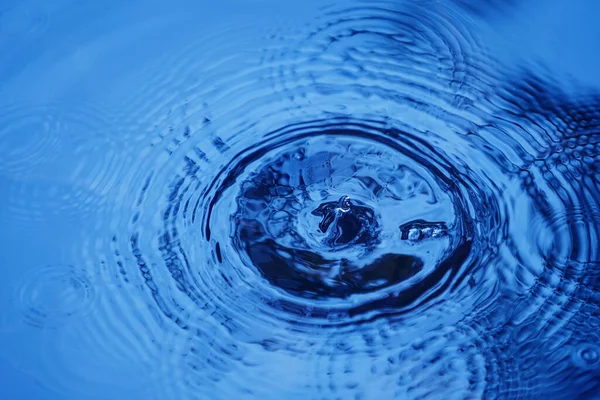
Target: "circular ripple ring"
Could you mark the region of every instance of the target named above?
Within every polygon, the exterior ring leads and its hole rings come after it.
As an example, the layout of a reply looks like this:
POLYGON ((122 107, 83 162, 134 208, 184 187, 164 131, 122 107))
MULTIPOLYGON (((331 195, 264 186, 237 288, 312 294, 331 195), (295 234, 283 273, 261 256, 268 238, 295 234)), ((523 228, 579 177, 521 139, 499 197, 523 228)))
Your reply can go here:
POLYGON ((277 299, 263 299, 274 306, 294 312, 309 307, 311 315, 321 318, 343 315, 353 316, 375 311, 399 314, 421 303, 432 300, 459 283, 483 254, 472 254, 473 247, 485 251, 485 240, 477 231, 475 221, 482 217, 469 214, 480 207, 467 186, 467 182, 436 149, 409 133, 367 121, 353 122, 340 119, 301 124, 266 135, 268 139, 235 156, 209 186, 203 223, 206 241, 215 243, 218 263, 232 263, 232 269, 254 270, 272 285, 284 290, 277 299), (237 208, 229 223, 227 215, 237 208), (447 221, 433 219, 441 214, 447 221), (422 219, 428 214, 432 216, 428 222, 422 219), (226 246, 228 236, 234 241, 226 246), (338 207, 340 201, 347 203, 338 207))

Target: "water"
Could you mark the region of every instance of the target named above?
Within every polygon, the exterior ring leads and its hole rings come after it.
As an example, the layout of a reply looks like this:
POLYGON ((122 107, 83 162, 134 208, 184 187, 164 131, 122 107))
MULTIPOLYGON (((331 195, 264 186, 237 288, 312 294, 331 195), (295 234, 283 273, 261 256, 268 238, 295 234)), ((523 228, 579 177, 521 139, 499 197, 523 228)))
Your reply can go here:
POLYGON ((600 103, 595 2, 481 1, 234 2, 221 5, 187 1, 77 2, 3 2, 0 8, 0 155, 0 265, 0 395, 13 399, 503 399, 600 399, 600 191, 600 103))

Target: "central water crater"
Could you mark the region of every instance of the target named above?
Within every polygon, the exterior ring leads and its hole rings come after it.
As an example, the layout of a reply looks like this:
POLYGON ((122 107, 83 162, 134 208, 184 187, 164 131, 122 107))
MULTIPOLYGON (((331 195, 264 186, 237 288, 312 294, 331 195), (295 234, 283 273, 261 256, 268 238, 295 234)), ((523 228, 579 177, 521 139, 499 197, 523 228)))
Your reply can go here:
MULTIPOLYGON (((463 262, 466 254, 457 259, 454 253, 459 244, 462 228, 456 211, 457 201, 444 184, 444 174, 434 167, 418 162, 419 157, 411 157, 411 153, 384 140, 350 134, 323 134, 300 136, 295 140, 262 148, 240 161, 226 181, 233 190, 229 195, 231 202, 230 220, 232 247, 244 264, 257 272, 273 286, 297 297, 307 299, 347 298, 392 288, 397 295, 408 289, 414 297, 434 284, 428 277, 439 280, 444 273, 434 274, 440 268, 449 269, 448 260, 454 265, 463 262)), ((217 212, 222 216, 224 208, 217 212)))
POLYGON ((354 244, 362 244, 369 243, 376 239, 375 234, 378 226, 378 222, 375 218, 375 211, 371 208, 362 204, 360 201, 352 201, 349 196, 344 195, 337 201, 321 203, 311 214, 322 218, 318 225, 318 231, 323 234, 322 243, 333 248, 345 248, 349 245, 354 244))

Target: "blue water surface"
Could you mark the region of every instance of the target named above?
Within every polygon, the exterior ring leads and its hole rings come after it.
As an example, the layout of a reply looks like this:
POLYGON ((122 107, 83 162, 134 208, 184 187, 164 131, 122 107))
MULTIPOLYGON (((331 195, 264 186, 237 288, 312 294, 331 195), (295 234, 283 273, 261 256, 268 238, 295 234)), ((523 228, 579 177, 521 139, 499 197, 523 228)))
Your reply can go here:
POLYGON ((3 0, 0 11, 0 399, 89 400, 150 399, 600 399, 600 31, 600 4, 592 0, 459 0, 157 1, 3 0))

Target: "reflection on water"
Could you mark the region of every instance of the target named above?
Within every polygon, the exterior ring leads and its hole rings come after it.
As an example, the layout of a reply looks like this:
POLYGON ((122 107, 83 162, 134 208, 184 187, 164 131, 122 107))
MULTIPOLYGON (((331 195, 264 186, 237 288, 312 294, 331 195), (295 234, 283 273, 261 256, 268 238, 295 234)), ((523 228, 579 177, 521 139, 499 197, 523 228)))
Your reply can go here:
MULTIPOLYGON (((256 399, 364 399, 387 398, 583 399, 600 397, 600 260, 599 256, 600 222, 600 98, 596 90, 533 60, 507 62, 485 43, 485 30, 522 12, 527 3, 413 0, 401 2, 367 1, 227 7, 152 1, 148 3, 75 5, 66 1, 49 4, 21 3, 0 9, 0 45, 11 61, 0 68, 0 188, 0 236, 3 240, 0 321, 1 359, 9 371, 25 373, 40 384, 43 398, 256 399)), ((15 383, 4 393, 34 396, 15 383)))

